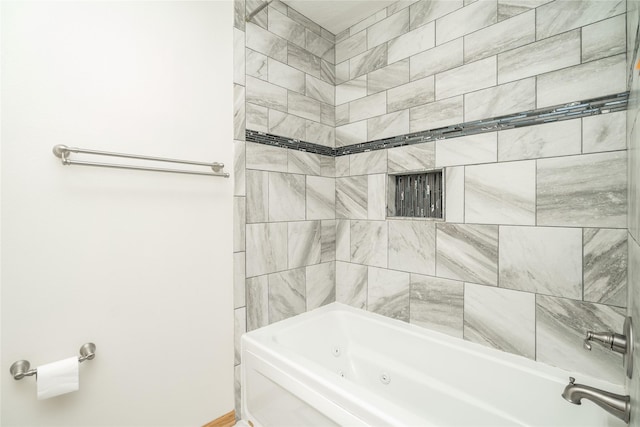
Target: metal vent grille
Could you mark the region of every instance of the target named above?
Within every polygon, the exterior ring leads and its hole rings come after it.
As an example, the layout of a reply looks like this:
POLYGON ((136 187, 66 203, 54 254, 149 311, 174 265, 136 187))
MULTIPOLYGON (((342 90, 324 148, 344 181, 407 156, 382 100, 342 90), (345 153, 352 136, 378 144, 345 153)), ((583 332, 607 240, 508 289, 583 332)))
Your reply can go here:
POLYGON ((395 176, 395 216, 404 217, 438 218, 442 220, 443 216, 442 202, 443 190, 442 170, 432 172, 395 176))

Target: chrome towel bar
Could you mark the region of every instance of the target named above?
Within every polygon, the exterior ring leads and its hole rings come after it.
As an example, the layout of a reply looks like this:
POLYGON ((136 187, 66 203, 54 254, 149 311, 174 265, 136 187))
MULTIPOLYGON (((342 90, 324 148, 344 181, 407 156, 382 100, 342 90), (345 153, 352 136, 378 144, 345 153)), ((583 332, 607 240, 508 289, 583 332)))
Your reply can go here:
POLYGON ((228 178, 230 173, 223 172, 224 164, 216 162, 211 163, 191 161, 139 155, 102 151, 85 149, 60 145, 53 146, 53 154, 57 157, 61 159, 63 165, 75 165, 100 167, 122 169, 149 171, 210 176, 214 176, 228 178), (206 172, 186 170, 127 165, 70 160, 70 153, 76 153, 105 156, 114 157, 136 159, 161 162, 184 164, 209 167, 214 172, 206 172))
MULTIPOLYGON (((10 368, 10 372, 15 380, 19 380, 27 376, 32 376, 37 374, 37 368, 30 369, 30 362, 26 360, 20 360, 13 363, 10 368)), ((95 356, 96 345, 93 343, 86 343, 81 346, 80 351, 80 355, 78 359, 80 363, 86 360, 92 360, 95 356)))

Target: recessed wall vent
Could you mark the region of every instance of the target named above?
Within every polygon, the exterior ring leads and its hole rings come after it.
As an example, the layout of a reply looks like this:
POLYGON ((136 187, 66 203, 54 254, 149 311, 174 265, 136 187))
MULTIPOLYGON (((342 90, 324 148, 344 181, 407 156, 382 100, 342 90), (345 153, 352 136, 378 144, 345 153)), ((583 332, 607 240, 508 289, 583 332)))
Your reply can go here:
POLYGON ((395 217, 430 218, 439 219, 443 218, 443 170, 434 170, 436 171, 420 172, 407 174, 389 175, 389 185, 388 216, 395 217))

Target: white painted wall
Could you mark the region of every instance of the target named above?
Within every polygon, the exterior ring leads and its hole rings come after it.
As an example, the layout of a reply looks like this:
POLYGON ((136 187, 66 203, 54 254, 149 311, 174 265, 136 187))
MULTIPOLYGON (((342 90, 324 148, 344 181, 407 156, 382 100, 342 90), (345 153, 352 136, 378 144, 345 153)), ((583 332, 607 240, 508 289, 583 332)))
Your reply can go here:
POLYGON ((54 144, 182 158, 223 161, 232 172, 232 2, 2 2, 2 135, 1 158, 2 207, 1 344, 0 383, 2 387, 1 426, 198 426, 233 409, 232 280, 232 179, 62 166, 50 151, 54 144), (37 401, 35 377, 14 381, 7 370, 13 361, 24 358, 36 366, 76 354, 80 345, 90 340, 97 344, 97 359, 81 365, 81 391, 49 400, 37 401))

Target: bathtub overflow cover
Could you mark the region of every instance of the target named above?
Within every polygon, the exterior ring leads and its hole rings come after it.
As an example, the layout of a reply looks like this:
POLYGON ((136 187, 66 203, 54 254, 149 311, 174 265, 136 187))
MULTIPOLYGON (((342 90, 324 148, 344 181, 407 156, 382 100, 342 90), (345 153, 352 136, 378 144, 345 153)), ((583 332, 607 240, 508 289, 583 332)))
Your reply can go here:
POLYGON ((335 357, 339 357, 341 355, 341 351, 339 347, 338 346, 334 346, 332 349, 332 353, 334 356, 335 357))
POLYGON ((386 385, 390 383, 391 379, 390 375, 386 373, 382 373, 380 376, 380 381, 384 384, 386 385))

